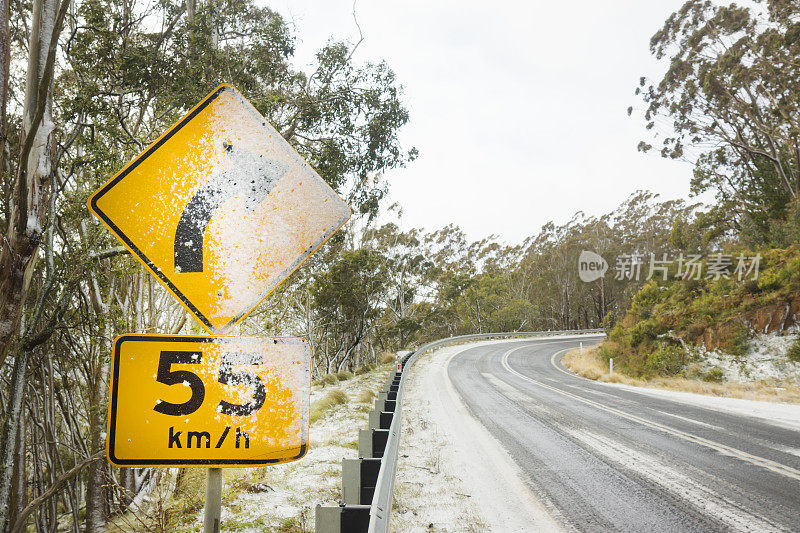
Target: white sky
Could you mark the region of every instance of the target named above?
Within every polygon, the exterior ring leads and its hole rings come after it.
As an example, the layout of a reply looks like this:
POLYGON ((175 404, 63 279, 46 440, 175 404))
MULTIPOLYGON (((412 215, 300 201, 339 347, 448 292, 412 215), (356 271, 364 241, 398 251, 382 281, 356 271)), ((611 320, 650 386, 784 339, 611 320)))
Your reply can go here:
MULTIPOLYGON (((649 38, 685 0, 580 0, 574 1, 358 0, 356 10, 365 38, 355 57, 359 62, 386 59, 403 85, 411 119, 400 135, 407 147, 417 146, 421 156, 406 168, 387 173, 391 186, 391 200, 402 204, 405 227, 424 227, 430 231, 452 222, 463 228, 472 240, 495 234, 508 243, 516 243, 537 232, 546 221, 566 222, 579 209, 592 216, 610 211, 637 189, 649 189, 668 199, 688 196, 691 166, 636 151, 638 141, 646 138, 642 117, 627 117, 626 107, 643 108, 643 103, 633 92, 641 75, 659 74, 664 68, 649 55, 649 38)), ((296 25, 298 66, 310 65, 313 53, 331 37, 356 41, 358 33, 352 18, 352 0, 275 0, 268 3, 296 25)))

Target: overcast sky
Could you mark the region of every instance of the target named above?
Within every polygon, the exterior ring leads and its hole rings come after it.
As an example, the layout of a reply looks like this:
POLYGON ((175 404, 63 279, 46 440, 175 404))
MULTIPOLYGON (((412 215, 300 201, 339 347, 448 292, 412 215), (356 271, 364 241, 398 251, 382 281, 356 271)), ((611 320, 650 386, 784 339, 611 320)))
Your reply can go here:
MULTIPOLYGON (((357 0, 356 11, 365 39, 356 56, 357 61, 387 60, 403 85, 411 119, 400 135, 407 147, 417 146, 421 156, 406 168, 390 172, 391 198, 403 206, 405 227, 425 227, 429 231, 452 222, 461 226, 472 240, 495 234, 511 245, 538 231, 549 219, 561 224, 579 210, 595 216, 610 211, 638 188, 660 193, 664 199, 687 197, 691 166, 636 152, 636 144, 645 137, 643 119, 626 115, 627 106, 644 107, 633 92, 641 75, 655 75, 665 69, 649 55, 649 38, 684 0, 583 0, 573 1, 357 0)), ((352 18, 352 0, 278 0, 268 3, 296 25, 298 67, 312 63, 312 54, 331 37, 356 41, 358 33, 352 18)))

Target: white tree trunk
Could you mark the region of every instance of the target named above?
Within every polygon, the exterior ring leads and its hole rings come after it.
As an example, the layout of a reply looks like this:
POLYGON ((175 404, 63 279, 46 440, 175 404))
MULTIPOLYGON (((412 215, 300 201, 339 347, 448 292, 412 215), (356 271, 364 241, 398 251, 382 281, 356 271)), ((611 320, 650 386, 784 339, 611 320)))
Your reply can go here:
MULTIPOLYGON (((28 140, 35 123, 36 109, 43 94, 46 99, 40 126, 34 130, 30 152, 26 160, 21 162, 25 172, 19 174, 15 184, 14 199, 9 219, 7 242, 0 256, 0 341, 0 364, 2 364, 16 334, 29 281, 35 266, 42 229, 42 220, 46 214, 48 186, 52 171, 52 135, 53 125, 50 110, 50 87, 42 94, 39 90, 46 71, 46 65, 51 43, 57 23, 58 0, 34 0, 29 47, 28 67, 23 110, 23 139, 28 140), (25 191, 26 195, 17 197, 18 191, 25 191)), ((8 515, 13 464, 18 424, 23 403, 28 357, 28 350, 19 350, 15 358, 7 416, 0 437, 0 531, 5 530, 8 515)))

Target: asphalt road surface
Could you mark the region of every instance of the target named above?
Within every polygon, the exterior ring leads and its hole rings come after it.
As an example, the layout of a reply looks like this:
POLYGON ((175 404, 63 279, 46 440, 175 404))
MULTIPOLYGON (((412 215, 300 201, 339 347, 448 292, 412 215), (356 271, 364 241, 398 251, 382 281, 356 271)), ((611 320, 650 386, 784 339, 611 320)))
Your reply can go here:
MULTIPOLYGON (((565 351, 578 346, 579 340, 545 340, 499 343, 465 350, 450 360, 447 375, 470 412, 505 448, 522 471, 523 482, 565 529, 596 531, 800 531, 800 432, 772 425, 755 418, 716 411, 599 384, 570 373, 559 362, 565 351)), ((595 340, 581 339, 586 346, 595 340)))

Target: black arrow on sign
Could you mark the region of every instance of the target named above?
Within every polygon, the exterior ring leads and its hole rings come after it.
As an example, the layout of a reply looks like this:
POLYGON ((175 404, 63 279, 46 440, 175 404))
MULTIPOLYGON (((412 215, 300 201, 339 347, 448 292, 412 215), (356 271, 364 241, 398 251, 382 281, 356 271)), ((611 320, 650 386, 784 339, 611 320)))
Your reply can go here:
POLYGON ((174 243, 174 260, 176 272, 203 272, 203 247, 205 231, 213 215, 226 201, 238 197, 243 199, 245 209, 251 213, 261 204, 287 170, 284 164, 223 143, 232 164, 231 168, 214 176, 197 190, 185 207, 177 226, 174 243))

